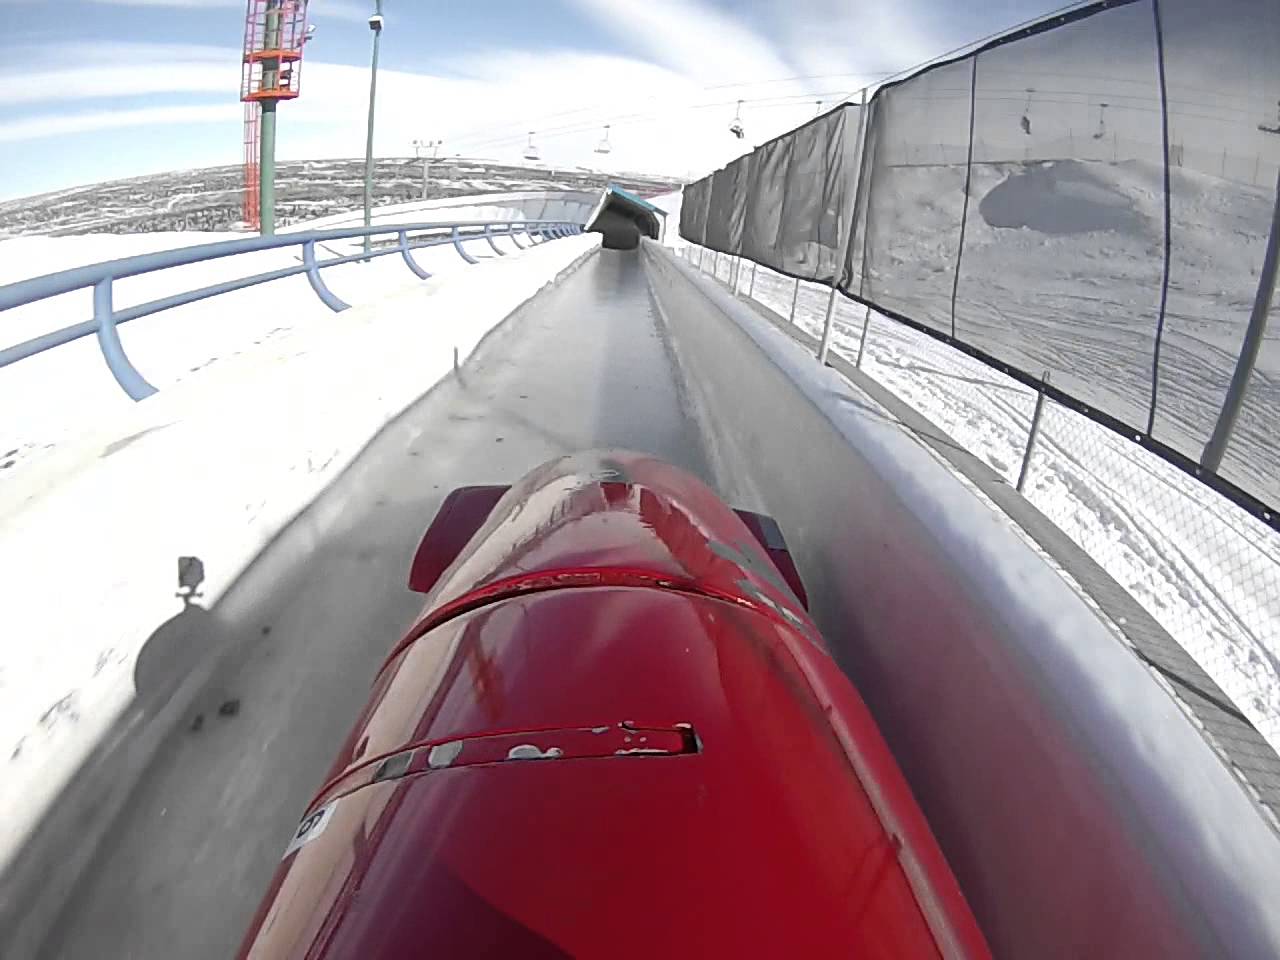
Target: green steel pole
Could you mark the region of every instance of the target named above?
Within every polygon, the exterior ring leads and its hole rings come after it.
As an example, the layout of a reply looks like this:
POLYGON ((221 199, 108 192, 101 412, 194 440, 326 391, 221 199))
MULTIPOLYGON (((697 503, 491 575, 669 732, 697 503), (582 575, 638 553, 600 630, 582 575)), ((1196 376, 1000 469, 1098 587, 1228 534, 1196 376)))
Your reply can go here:
MULTIPOLYGON (((264 98, 261 102, 261 147, 259 167, 259 185, 260 231, 263 236, 274 235, 275 205, 274 177, 275 173, 276 119, 277 100, 264 98)), ((269 0, 265 16, 264 33, 264 47, 268 50, 279 50, 281 29, 280 16, 280 0, 269 0)), ((279 85, 279 59, 267 59, 263 61, 262 84, 263 90, 273 90, 279 85)))
MULTIPOLYGON (((376 20, 370 19, 370 25, 374 35, 373 40, 366 146, 364 193, 363 202, 364 224, 366 228, 371 227, 371 214, 373 179, 373 148, 377 70, 381 29, 382 0, 375 0, 375 12, 376 20)), ((364 251, 367 255, 371 249, 370 235, 366 234, 364 240, 364 251)))
POLYGON ((270 236, 274 234, 275 207, 275 191, 274 186, 277 100, 263 100, 261 104, 261 142, 259 198, 260 202, 260 231, 262 236, 270 236))

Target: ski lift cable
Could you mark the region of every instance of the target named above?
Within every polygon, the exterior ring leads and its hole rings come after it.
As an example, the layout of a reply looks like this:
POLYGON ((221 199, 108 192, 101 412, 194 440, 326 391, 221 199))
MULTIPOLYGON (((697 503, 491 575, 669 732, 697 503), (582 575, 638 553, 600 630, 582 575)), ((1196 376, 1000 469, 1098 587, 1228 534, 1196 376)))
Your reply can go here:
MULTIPOLYGON (((653 119, 688 111, 712 109, 737 104, 737 100, 685 105, 672 110, 644 111, 610 118, 610 126, 618 126, 631 122, 653 119)), ((796 94, 769 98, 743 99, 743 104, 758 109, 793 107, 809 99, 814 94, 796 94)), ((596 123, 581 122, 543 130, 538 135, 544 139, 589 131, 596 127, 596 123)), ((523 137, 514 134, 482 140, 465 141, 468 147, 501 146, 519 142, 523 137)), ((453 137, 453 143, 464 142, 453 137)), ((827 93, 823 95, 832 97, 835 93, 827 93)))
MULTIPOLYGON (((792 78, 778 78, 758 83, 793 82, 811 79, 835 78, 843 76, 855 76, 871 78, 873 82, 867 85, 868 90, 873 86, 905 77, 931 64, 951 57, 968 49, 977 47, 989 41, 1031 25, 1066 13, 1089 4, 1096 0, 1075 0, 1070 3, 1039 16, 1029 19, 939 54, 928 60, 891 73, 880 74, 868 72, 854 74, 814 75, 792 78)), ((504 130, 510 127, 499 127, 452 136, 453 142, 469 143, 472 148, 478 147, 509 144, 514 139, 505 135, 472 142, 472 136, 482 136, 490 130, 504 130)), ((547 119, 569 116, 598 108, 586 107, 551 115, 547 119)), ((863 88, 850 91, 837 91, 839 102, 846 102, 863 88)), ((752 85, 747 83, 732 83, 702 89, 723 89, 735 86, 752 85)), ((630 117, 614 118, 611 122, 616 124, 643 114, 637 114, 630 117)), ((547 133, 564 132, 554 130, 547 133)), ((808 97, 815 96, 809 92, 808 97)))
MULTIPOLYGON (((846 74, 808 75, 736 82, 704 86, 699 91, 704 92, 741 87, 755 87, 781 83, 817 80, 833 80, 852 77, 874 81, 892 76, 888 71, 860 71, 846 74)), ((474 137, 495 136, 518 128, 518 122, 474 129, 454 135, 453 140, 469 140, 474 137)), ((596 111, 598 117, 593 121, 596 125, 602 121, 597 112, 608 108, 609 103, 599 103, 545 115, 542 120, 549 121, 596 111)), ((662 99, 665 95, 655 94, 638 103, 654 102, 662 99)), ((795 95, 802 97, 810 97, 815 95, 811 93, 795 95)))

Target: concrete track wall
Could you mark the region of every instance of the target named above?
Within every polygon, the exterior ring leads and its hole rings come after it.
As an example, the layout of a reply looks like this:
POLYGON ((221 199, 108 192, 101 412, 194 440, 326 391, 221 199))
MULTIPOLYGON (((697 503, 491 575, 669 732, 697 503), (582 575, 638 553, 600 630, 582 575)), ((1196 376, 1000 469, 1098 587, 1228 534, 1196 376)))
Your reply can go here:
POLYGON ((1273 907, 1280 881, 1280 844, 1270 822, 1151 673, 1028 541, 881 407, 744 304, 657 245, 644 244, 653 286, 708 443, 708 460, 726 498, 773 514, 792 546, 818 621, 841 664, 857 683, 894 749, 998 957, 1199 956, 1271 957, 1280 952, 1280 914, 1273 907))

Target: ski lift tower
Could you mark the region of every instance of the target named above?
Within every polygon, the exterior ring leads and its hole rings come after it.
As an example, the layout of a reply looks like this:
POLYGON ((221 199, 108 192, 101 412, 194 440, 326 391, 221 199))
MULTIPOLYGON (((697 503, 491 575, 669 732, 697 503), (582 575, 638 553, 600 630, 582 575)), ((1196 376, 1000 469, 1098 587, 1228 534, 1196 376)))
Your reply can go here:
POLYGON ((263 235, 273 235, 275 223, 275 165, 276 109, 279 101, 293 99, 299 96, 303 48, 311 33, 306 24, 307 0, 247 0, 240 100, 245 103, 244 170, 244 219, 250 227, 259 229, 263 235))

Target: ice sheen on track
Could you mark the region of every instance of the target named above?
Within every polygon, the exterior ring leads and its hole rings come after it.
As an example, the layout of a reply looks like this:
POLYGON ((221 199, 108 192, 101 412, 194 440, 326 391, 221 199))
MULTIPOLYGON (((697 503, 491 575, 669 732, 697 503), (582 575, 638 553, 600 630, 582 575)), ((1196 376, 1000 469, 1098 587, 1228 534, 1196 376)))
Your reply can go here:
POLYGON ((699 434, 683 410, 680 384, 652 304, 643 265, 635 254, 603 250, 488 337, 461 368, 392 422, 210 609, 219 632, 249 639, 191 709, 205 717, 199 729, 179 728, 160 751, 41 954, 52 957, 221 958, 232 954, 296 824, 366 697, 375 669, 421 607, 421 598, 405 590, 407 571, 419 538, 449 490, 462 484, 507 482, 552 457, 603 445, 645 451, 709 479, 699 434), (219 704, 235 699, 240 705, 234 717, 219 716, 219 704))
MULTIPOLYGON (((1025 492, 1031 501, 1095 559, 1192 654, 1274 747, 1280 748, 1280 542, 1264 525, 1173 467, 1080 415, 1054 406, 1046 416, 1025 492)), ((1012 484, 1018 477, 1036 396, 1028 388, 942 343, 884 317, 873 314, 861 368, 921 412, 1012 484)), ((852 362, 857 358, 865 310, 839 297, 833 348, 852 362)), ((753 295, 773 311, 788 315, 794 282, 758 267, 753 295)), ((810 335, 821 336, 828 290, 802 284, 797 305, 797 321, 810 335)), ((720 267, 720 279, 728 280, 727 263, 720 267)))

